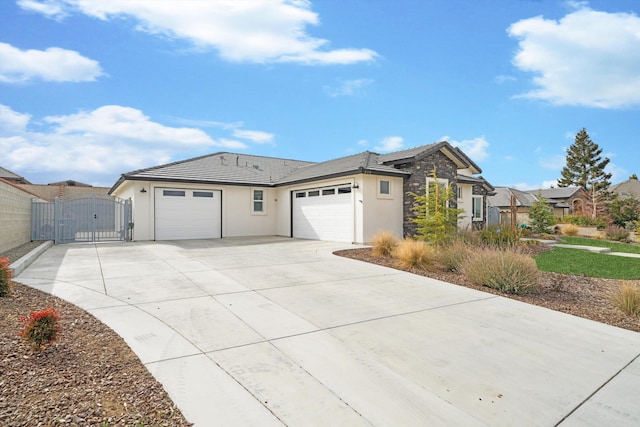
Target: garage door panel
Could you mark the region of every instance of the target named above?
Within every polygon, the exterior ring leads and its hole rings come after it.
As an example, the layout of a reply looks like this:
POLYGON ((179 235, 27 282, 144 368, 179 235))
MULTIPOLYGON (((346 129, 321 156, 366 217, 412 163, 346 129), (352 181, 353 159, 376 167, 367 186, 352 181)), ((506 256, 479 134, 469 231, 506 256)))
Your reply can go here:
POLYGON ((318 240, 349 242, 353 241, 353 201, 350 187, 328 188, 330 189, 312 189, 294 192, 293 197, 293 210, 292 215, 293 237, 318 240), (338 192, 338 188, 343 190, 338 192))
POLYGON ((221 190, 165 189, 160 188, 155 190, 155 236, 157 240, 198 239, 221 237, 221 190))

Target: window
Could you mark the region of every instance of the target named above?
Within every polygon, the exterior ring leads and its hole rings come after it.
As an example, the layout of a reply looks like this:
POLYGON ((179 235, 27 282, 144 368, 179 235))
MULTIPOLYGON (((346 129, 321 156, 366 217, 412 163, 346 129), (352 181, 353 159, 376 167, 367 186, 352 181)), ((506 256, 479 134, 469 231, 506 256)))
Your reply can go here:
POLYGON ((201 191, 194 191, 193 193, 193 197, 209 198, 213 198, 213 192, 201 191))
POLYGON ((264 205, 264 190, 254 190, 252 191, 253 197, 253 213, 263 213, 265 212, 264 205))
POLYGON ((352 192, 352 191, 351 187, 340 187, 342 188, 338 188, 338 194, 347 194, 352 192))
MULTIPOLYGON (((445 195, 445 191, 449 186, 448 179, 437 178, 438 192, 438 199, 445 195)), ((426 195, 428 201, 429 194, 435 190, 436 180, 431 177, 427 177, 426 182, 427 180, 427 187, 426 195)), ((444 200, 444 206, 449 207, 449 200, 444 200)))
POLYGON ((183 197, 185 197, 185 191, 173 190, 163 190, 163 196, 183 197))
POLYGON ((481 196, 473 196, 472 199, 472 205, 473 221, 482 221, 483 219, 483 197, 481 196))
POLYGON ((330 195, 334 195, 335 193, 335 189, 326 189, 322 190, 322 196, 330 195))
POLYGON ((320 191, 318 190, 314 190, 316 191, 309 191, 308 194, 309 197, 316 197, 320 195, 320 191))
POLYGON ((463 200, 463 193, 462 188, 459 184, 457 187, 457 199, 461 200, 462 198, 463 200))
POLYGON ((306 192, 296 192, 295 195, 296 198, 302 198, 306 197, 306 192))
POLYGON ((390 195, 390 181, 386 180, 380 180, 379 183, 379 194, 382 195, 390 195))

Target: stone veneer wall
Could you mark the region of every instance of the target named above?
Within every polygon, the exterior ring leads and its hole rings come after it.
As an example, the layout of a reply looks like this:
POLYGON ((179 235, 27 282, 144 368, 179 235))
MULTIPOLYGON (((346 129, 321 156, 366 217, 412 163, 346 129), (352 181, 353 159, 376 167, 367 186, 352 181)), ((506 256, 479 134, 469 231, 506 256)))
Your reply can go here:
MULTIPOLYGON (((452 186, 455 195, 457 190, 456 185, 457 168, 453 161, 452 161, 441 152, 437 152, 429 156, 414 163, 401 164, 395 165, 396 168, 408 171, 412 173, 411 177, 405 178, 404 185, 403 207, 404 211, 403 230, 404 235, 412 237, 415 233, 416 225, 409 219, 415 217, 413 209, 415 205, 412 197, 407 194, 409 192, 420 194, 424 192, 426 186, 427 178, 432 176, 434 166, 436 169, 436 175, 438 179, 447 180, 452 186)), ((457 207, 457 201, 453 200, 450 206, 457 207)))
POLYGON ((6 251, 21 245, 30 241, 31 237, 31 201, 34 196, 19 189, 5 182, 0 181, 0 252, 6 251))

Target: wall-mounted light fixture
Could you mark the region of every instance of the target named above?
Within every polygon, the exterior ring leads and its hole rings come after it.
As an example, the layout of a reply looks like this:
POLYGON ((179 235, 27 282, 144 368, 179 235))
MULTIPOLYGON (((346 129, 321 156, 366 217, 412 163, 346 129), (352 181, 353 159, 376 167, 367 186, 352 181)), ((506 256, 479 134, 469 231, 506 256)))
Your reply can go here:
POLYGON ((359 184, 356 182, 355 181, 352 187, 353 189, 357 189, 359 188, 359 184))
POLYGON ((144 187, 139 191, 142 193, 147 193, 147 191, 144 187))

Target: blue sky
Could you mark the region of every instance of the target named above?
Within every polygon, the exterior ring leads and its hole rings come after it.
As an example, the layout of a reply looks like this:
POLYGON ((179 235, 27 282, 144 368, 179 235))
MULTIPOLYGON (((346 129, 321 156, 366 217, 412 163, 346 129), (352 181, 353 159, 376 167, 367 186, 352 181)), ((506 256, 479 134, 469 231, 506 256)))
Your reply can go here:
POLYGON ((546 0, 191 0, 5 0, 0 3, 0 165, 38 184, 69 179, 110 187, 123 172, 222 151, 316 161, 323 161, 363 151, 388 152, 444 140, 462 148, 483 170, 483 175, 494 185, 531 189, 549 187, 559 178, 568 147, 583 126, 609 159, 614 184, 640 172, 640 3, 635 0, 556 1, 546 0))

